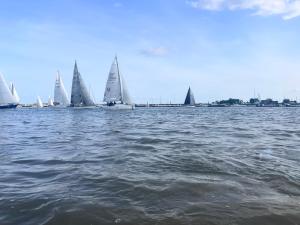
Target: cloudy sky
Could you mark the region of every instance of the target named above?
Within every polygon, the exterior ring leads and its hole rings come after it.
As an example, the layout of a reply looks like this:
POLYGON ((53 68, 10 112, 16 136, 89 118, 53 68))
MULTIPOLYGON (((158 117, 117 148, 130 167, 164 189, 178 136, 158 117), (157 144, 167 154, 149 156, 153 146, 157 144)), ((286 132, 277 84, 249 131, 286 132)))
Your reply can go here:
POLYGON ((70 92, 74 62, 77 59, 79 70, 98 103, 102 100, 109 69, 115 54, 118 55, 121 71, 125 78, 134 102, 183 102, 188 86, 192 86, 197 102, 205 102, 234 97, 246 100, 258 93, 262 99, 270 97, 280 100, 285 97, 300 99, 300 0, 124 0, 25 0, 1 1, 0 12, 0 70, 8 81, 13 81, 24 103, 35 102, 38 94, 46 101, 49 95, 53 96, 54 83, 56 71, 60 70, 68 92, 70 92))

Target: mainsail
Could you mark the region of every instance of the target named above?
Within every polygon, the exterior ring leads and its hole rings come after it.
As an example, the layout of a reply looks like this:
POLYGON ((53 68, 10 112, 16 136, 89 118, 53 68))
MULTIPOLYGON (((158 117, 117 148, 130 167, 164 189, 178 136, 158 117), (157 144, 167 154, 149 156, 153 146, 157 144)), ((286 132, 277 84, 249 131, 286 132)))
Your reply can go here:
POLYGON ((55 83, 54 96, 54 104, 57 105, 64 106, 68 106, 69 104, 69 99, 67 95, 67 93, 64 86, 61 76, 59 72, 57 72, 57 75, 55 83))
POLYGON ((0 72, 0 105, 19 104, 13 96, 2 74, 0 72))
POLYGON ((110 70, 108 78, 104 95, 104 100, 102 101, 109 103, 116 102, 120 102, 124 104, 132 104, 124 79, 120 73, 117 57, 115 57, 110 70))
POLYGON ((71 105, 72 107, 87 106, 93 106, 95 105, 89 94, 81 76, 81 75, 78 70, 76 61, 75 63, 73 77, 72 88, 71 101, 71 105))
POLYGON ((19 103, 20 102, 20 98, 13 83, 11 83, 10 88, 11 93, 16 102, 19 103))
POLYGON ((195 105, 195 100, 194 95, 190 87, 189 87, 186 98, 184 104, 185 105, 195 105))

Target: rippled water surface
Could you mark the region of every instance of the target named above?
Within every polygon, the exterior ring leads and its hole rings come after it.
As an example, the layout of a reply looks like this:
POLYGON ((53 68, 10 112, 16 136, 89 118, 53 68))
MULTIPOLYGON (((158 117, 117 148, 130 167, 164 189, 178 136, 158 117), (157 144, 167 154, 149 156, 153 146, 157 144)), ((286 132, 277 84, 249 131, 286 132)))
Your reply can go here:
POLYGON ((157 108, 152 109, 137 109, 133 111, 105 111, 98 109, 21 109, 0 111, 0 224, 90 225, 103 224, 172 224, 208 224, 264 224, 293 225, 300 224, 300 108, 157 108))

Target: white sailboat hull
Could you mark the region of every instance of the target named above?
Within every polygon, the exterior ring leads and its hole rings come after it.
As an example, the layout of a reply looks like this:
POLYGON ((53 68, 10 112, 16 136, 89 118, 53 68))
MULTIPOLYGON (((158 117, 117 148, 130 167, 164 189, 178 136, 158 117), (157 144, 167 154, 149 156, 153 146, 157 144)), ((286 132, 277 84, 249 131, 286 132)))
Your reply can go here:
POLYGON ((94 109, 98 107, 96 106, 69 106, 70 108, 77 109, 94 109))
POLYGON ((135 109, 135 106, 133 105, 120 104, 116 104, 111 106, 105 105, 101 106, 101 108, 109 110, 131 110, 135 109))

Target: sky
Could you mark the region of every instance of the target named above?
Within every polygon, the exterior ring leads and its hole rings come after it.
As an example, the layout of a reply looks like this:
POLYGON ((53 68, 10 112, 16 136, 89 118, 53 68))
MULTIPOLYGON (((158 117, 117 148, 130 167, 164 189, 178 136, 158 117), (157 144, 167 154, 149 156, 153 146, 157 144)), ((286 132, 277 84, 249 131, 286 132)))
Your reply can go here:
POLYGON ((53 96, 56 71, 60 71, 69 95, 71 87, 74 63, 76 59, 79 70, 86 84, 97 102, 102 102, 106 82, 111 64, 117 53, 121 71, 126 81, 131 97, 135 103, 151 102, 180 103, 184 101, 187 90, 190 85, 198 102, 211 102, 232 97, 247 100, 252 97, 269 98, 280 100, 284 98, 300 99, 300 0, 122 0, 13 0, 7 1, 1 0, 0 9, 0 70, 7 80, 14 82, 23 103, 34 103, 38 95, 46 102, 49 96, 53 96))

